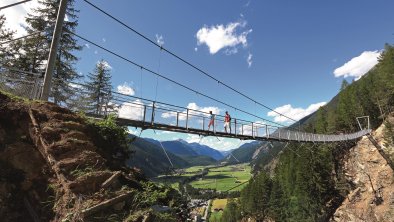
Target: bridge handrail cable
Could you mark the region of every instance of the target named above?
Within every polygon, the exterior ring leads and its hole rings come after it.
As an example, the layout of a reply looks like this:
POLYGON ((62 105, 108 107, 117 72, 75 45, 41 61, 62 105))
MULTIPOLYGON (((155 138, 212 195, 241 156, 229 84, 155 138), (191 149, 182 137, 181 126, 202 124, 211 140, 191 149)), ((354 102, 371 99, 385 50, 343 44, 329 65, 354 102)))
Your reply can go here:
POLYGON ((152 44, 176 58, 194 69, 215 81, 219 84, 220 84, 249 100, 265 108, 276 113, 277 114, 295 122, 297 122, 298 121, 281 113, 259 102, 247 95, 243 93, 231 86, 230 86, 222 81, 221 81, 207 72, 198 67, 185 59, 184 59, 167 49, 163 47, 163 45, 157 43, 130 26, 123 22, 119 19, 102 9, 87 0, 84 0, 85 2, 97 10, 109 17, 123 26, 129 30, 135 33, 152 44))
POLYGON ((291 127, 269 120, 251 113, 244 110, 236 107, 225 102, 221 101, 203 93, 189 87, 183 84, 169 78, 161 74, 143 66, 112 51, 100 45, 81 36, 73 32, 69 31, 66 31, 69 33, 93 45, 117 57, 125 61, 146 71, 155 75, 184 88, 197 94, 207 98, 216 102, 244 113, 262 120, 268 122, 272 123, 279 126, 291 128, 291 127))

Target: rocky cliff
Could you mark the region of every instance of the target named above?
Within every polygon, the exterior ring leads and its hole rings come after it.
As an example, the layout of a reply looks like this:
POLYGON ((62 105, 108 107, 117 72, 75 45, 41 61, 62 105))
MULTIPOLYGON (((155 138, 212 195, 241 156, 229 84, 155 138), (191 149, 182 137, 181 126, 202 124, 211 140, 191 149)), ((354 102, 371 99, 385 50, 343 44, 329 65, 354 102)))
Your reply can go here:
MULTIPOLYGON (((344 159, 344 170, 346 179, 351 186, 352 190, 347 196, 340 207, 336 211, 331 221, 366 221, 370 222, 379 221, 394 221, 394 177, 393 170, 380 153, 376 146, 365 136, 359 141, 355 147, 351 148, 349 152, 344 159)), ((384 137, 385 125, 381 125, 372 135, 377 142, 386 152, 393 147, 388 147, 384 137)))

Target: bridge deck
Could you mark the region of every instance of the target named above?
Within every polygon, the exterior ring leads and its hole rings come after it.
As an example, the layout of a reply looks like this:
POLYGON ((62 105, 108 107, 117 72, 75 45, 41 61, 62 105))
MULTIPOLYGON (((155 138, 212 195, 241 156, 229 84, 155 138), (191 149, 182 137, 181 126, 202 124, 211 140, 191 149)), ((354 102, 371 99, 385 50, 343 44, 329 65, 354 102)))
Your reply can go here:
POLYGON ((260 136, 254 135, 246 135, 238 134, 235 132, 230 133, 222 132, 216 132, 205 130, 198 129, 194 128, 188 128, 166 124, 154 123, 143 121, 120 118, 118 118, 118 122, 120 125, 136 127, 144 129, 151 129, 167 131, 194 134, 204 136, 213 136, 227 138, 234 138, 244 140, 250 140, 273 141, 291 141, 302 142, 321 143, 338 142, 343 141, 354 140, 370 133, 372 131, 366 129, 350 134, 334 135, 314 134, 302 132, 293 131, 282 129, 278 129, 275 133, 260 136))

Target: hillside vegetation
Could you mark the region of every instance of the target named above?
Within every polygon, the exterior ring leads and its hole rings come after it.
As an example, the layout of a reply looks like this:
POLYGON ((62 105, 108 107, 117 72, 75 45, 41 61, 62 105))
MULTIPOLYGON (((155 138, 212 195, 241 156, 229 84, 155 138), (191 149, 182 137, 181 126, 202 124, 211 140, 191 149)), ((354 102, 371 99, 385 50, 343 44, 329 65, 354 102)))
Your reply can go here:
MULTIPOLYGON (((323 144, 318 145, 290 143, 279 157, 279 162, 276 166, 274 176, 270 177, 266 172, 262 171, 254 178, 250 182, 241 193, 241 199, 229 202, 223 214, 222 221, 228 222, 241 220, 241 218, 250 218, 260 221, 270 219, 277 221, 329 221, 336 209, 342 202, 351 189, 351 185, 344 178, 342 160, 348 149, 355 145, 354 141, 349 143, 323 144)), ((366 115, 370 117, 371 127, 376 128, 382 123, 387 114, 394 110, 394 47, 387 44, 379 59, 379 63, 360 79, 349 85, 345 83, 337 96, 325 106, 320 108, 316 113, 302 120, 304 130, 309 132, 324 133, 344 133, 360 130, 355 118, 366 115)), ((262 163, 256 163, 260 169, 264 167, 262 163)), ((389 134, 388 139, 393 137, 389 134)))
POLYGON ((187 213, 179 207, 184 201, 177 191, 167 187, 160 187, 146 180, 139 170, 128 168, 124 164, 131 154, 128 146, 129 142, 126 129, 115 124, 114 118, 110 117, 101 121, 89 120, 68 110, 51 103, 22 100, 0 92, 0 220, 5 222, 10 221, 156 221, 176 221, 185 219, 182 212, 187 213), (155 211, 152 206, 170 206, 165 212, 155 211))

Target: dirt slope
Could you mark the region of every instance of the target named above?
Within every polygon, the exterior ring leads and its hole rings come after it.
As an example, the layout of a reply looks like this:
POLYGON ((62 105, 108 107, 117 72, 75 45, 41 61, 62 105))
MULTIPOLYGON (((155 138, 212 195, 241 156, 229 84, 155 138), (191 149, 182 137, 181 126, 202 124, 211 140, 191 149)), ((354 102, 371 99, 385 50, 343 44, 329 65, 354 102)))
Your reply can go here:
MULTIPOLYGON (((379 221, 394 221, 394 176, 392 168, 388 165, 386 160, 380 154, 376 148, 367 137, 363 137, 357 144, 357 146, 353 147, 345 158, 344 166, 346 178, 353 188, 345 200, 335 213, 332 221, 366 221, 370 222, 379 221)), ((384 145, 384 141, 382 133, 384 126, 381 127, 373 133, 373 137, 377 140, 380 145, 384 145)))
MULTIPOLYGON (((1 221, 105 221, 109 214, 120 222, 129 215, 132 219, 124 221, 141 221, 145 218, 152 218, 146 209, 149 205, 139 204, 148 196, 146 192, 159 192, 152 185, 148 185, 149 191, 144 190, 144 181, 142 175, 132 169, 120 168, 114 168, 116 159, 110 150, 95 143, 97 134, 87 126, 84 119, 67 110, 50 103, 41 103, 25 101, 14 99, 0 93, 0 215, 1 221), (132 217, 133 212, 138 210, 138 216, 132 217)), ((168 204, 169 198, 165 196, 157 204, 168 204)))

